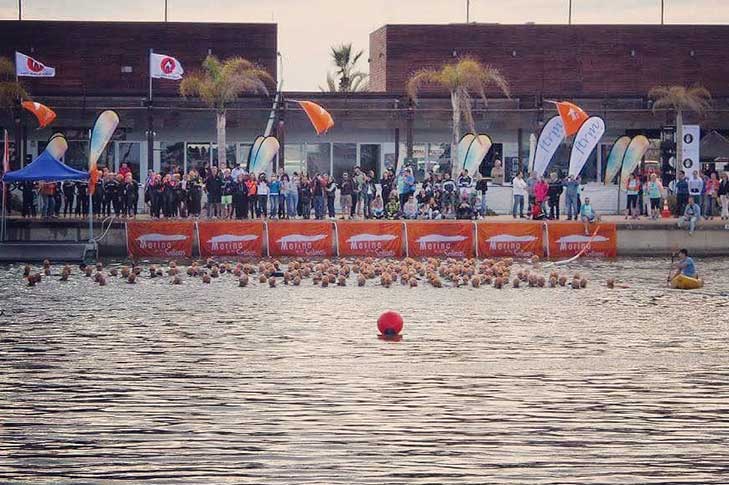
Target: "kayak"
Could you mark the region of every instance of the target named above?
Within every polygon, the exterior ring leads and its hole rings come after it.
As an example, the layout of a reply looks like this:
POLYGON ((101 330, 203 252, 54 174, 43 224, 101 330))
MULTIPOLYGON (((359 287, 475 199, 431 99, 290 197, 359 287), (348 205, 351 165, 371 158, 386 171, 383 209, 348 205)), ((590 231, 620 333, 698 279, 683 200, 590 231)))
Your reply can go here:
POLYGON ((703 287, 703 281, 698 278, 693 278, 686 276, 682 274, 679 274, 671 280, 671 287, 675 289, 681 289, 685 290, 696 289, 703 287))

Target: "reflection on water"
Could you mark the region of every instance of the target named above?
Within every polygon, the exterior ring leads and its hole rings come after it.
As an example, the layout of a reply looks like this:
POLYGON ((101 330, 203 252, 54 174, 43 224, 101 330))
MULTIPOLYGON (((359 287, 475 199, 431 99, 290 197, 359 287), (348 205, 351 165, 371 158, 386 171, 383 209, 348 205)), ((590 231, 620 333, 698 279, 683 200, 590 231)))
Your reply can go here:
POLYGON ((168 278, 141 278, 136 286, 115 279, 102 288, 76 273, 67 284, 52 278, 31 289, 22 284, 20 265, 0 273, 4 315, 0 317, 0 482, 103 483, 113 479, 162 483, 640 483, 727 483, 729 479, 729 296, 729 264, 723 261, 704 262, 701 269, 709 283, 696 293, 665 289, 666 261, 623 260, 612 263, 587 263, 569 268, 593 277, 587 289, 405 288, 313 287, 308 280, 299 288, 239 287, 228 274, 206 285, 186 277, 183 286, 170 286, 168 278), (376 317, 388 307, 400 310, 406 321, 403 341, 391 342, 376 339, 376 317), (626 290, 606 290, 605 278, 616 277, 632 286, 626 290))

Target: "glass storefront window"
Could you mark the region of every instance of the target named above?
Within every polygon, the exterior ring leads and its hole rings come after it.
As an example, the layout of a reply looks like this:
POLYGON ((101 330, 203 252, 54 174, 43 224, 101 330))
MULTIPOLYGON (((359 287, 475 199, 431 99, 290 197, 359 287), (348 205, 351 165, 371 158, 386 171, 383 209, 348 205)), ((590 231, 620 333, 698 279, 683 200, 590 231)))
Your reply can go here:
POLYGON ((359 165, 365 172, 374 171, 377 180, 381 179, 380 160, 380 154, 381 146, 378 144, 360 144, 360 156, 359 165))
POLYGON ((308 144, 304 145, 306 160, 306 171, 310 178, 318 174, 330 173, 331 149, 331 145, 328 143, 321 143, 317 144, 308 144))
POLYGON ((426 165, 426 170, 433 170, 434 172, 442 174, 451 171, 450 155, 451 147, 450 143, 430 143, 426 165))
MULTIPOLYGON (((185 170, 188 171, 194 169, 199 170, 203 167, 207 167, 211 162, 210 153, 211 145, 208 143, 190 143, 189 141, 186 145, 186 165, 185 170)), ((217 159, 218 158, 213 158, 215 164, 217 159)))
POLYGON ((162 174, 173 173, 176 171, 182 171, 184 168, 184 153, 185 145, 182 141, 175 143, 162 143, 160 157, 160 170, 162 174))
POLYGON ((69 166, 78 170, 88 170, 88 149, 89 151, 88 141, 76 141, 72 140, 68 142, 68 148, 63 158, 64 163, 69 166))
POLYGON ((146 179, 146 174, 140 174, 141 164, 141 144, 138 142, 118 142, 119 160, 119 166, 120 168, 122 163, 126 163, 131 170, 134 180, 138 181, 146 179))
POLYGON ((303 159, 302 146, 299 144, 285 144, 284 149, 284 168, 285 172, 292 176, 294 172, 301 173, 302 171, 302 163, 303 159))
POLYGON ((117 168, 115 164, 115 147, 113 142, 110 142, 100 156, 97 162, 97 165, 100 170, 107 167, 110 172, 116 172, 117 168))
POLYGON ((340 183, 342 179, 342 174, 345 172, 352 174, 356 163, 356 156, 357 146, 353 143, 333 143, 333 175, 336 182, 340 183))
MULTIPOLYGON (((237 165, 237 161, 236 144, 227 144, 226 153, 226 162, 228 167, 231 168, 237 165)), ((212 144, 212 159, 213 163, 217 164, 218 157, 218 153, 217 144, 212 144)), ((244 162, 248 160, 244 160, 244 162)))
POLYGON ((395 171, 401 166, 406 154, 406 147, 404 143, 400 143, 399 152, 399 159, 396 160, 395 153, 395 143, 384 143, 382 147, 384 154, 384 165, 386 169, 390 169, 395 171))
POLYGON ((239 143, 239 159, 244 165, 248 170, 249 157, 252 146, 252 143, 239 143))

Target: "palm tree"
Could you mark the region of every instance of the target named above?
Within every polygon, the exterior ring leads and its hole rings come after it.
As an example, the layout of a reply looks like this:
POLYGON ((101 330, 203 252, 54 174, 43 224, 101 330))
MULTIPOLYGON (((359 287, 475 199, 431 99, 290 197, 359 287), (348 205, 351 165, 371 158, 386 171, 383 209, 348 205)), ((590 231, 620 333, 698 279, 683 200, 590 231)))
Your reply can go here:
POLYGON ((352 43, 331 47, 331 55, 333 63, 336 68, 334 73, 327 72, 327 88, 320 87, 321 91, 326 92, 357 92, 366 90, 368 74, 364 72, 356 70, 357 64, 363 54, 362 49, 353 55, 352 50, 352 43))
POLYGON ((225 167, 226 161, 226 113, 228 106, 242 94, 247 93, 269 95, 266 82, 275 87, 275 82, 268 72, 251 62, 241 57, 235 57, 220 61, 216 56, 208 55, 202 64, 202 70, 186 76, 182 81, 179 88, 180 94, 185 97, 192 96, 199 96, 204 103, 216 111, 217 119, 217 130, 218 164, 221 169, 225 167))
POLYGON ((422 86, 431 85, 449 90, 452 108, 452 138, 451 149, 452 171, 455 176, 461 168, 457 166, 457 148, 461 133, 461 120, 464 119, 470 132, 476 133, 475 124, 472 111, 472 98, 474 94, 480 96, 484 103, 487 104, 486 93, 487 89, 493 85, 506 96, 510 97, 509 83, 497 68, 484 64, 470 57, 464 57, 453 63, 446 63, 438 69, 423 69, 418 71, 408 79, 406 88, 410 99, 417 104, 417 96, 422 86))
POLYGON ((29 99, 29 95, 20 83, 16 81, 15 67, 12 61, 6 57, 0 57, 0 109, 12 110, 17 108, 18 100, 24 100, 29 99))
POLYGON ((676 174, 678 174, 682 155, 683 133, 683 111, 690 111, 702 116, 711 108, 711 94, 706 88, 699 86, 687 88, 683 86, 659 86, 649 90, 648 97, 653 100, 652 108, 654 112, 659 109, 670 109, 675 112, 676 122, 676 174))

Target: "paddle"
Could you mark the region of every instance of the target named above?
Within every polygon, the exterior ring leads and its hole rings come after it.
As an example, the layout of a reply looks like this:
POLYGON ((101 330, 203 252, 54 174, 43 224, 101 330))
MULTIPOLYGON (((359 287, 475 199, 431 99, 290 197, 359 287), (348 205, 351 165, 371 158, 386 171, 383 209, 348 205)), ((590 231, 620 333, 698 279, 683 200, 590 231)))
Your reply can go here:
POLYGON ((671 280, 672 271, 673 272, 675 257, 676 254, 675 251, 672 251, 671 256, 671 264, 667 278, 667 286, 671 287, 670 286, 671 280))

